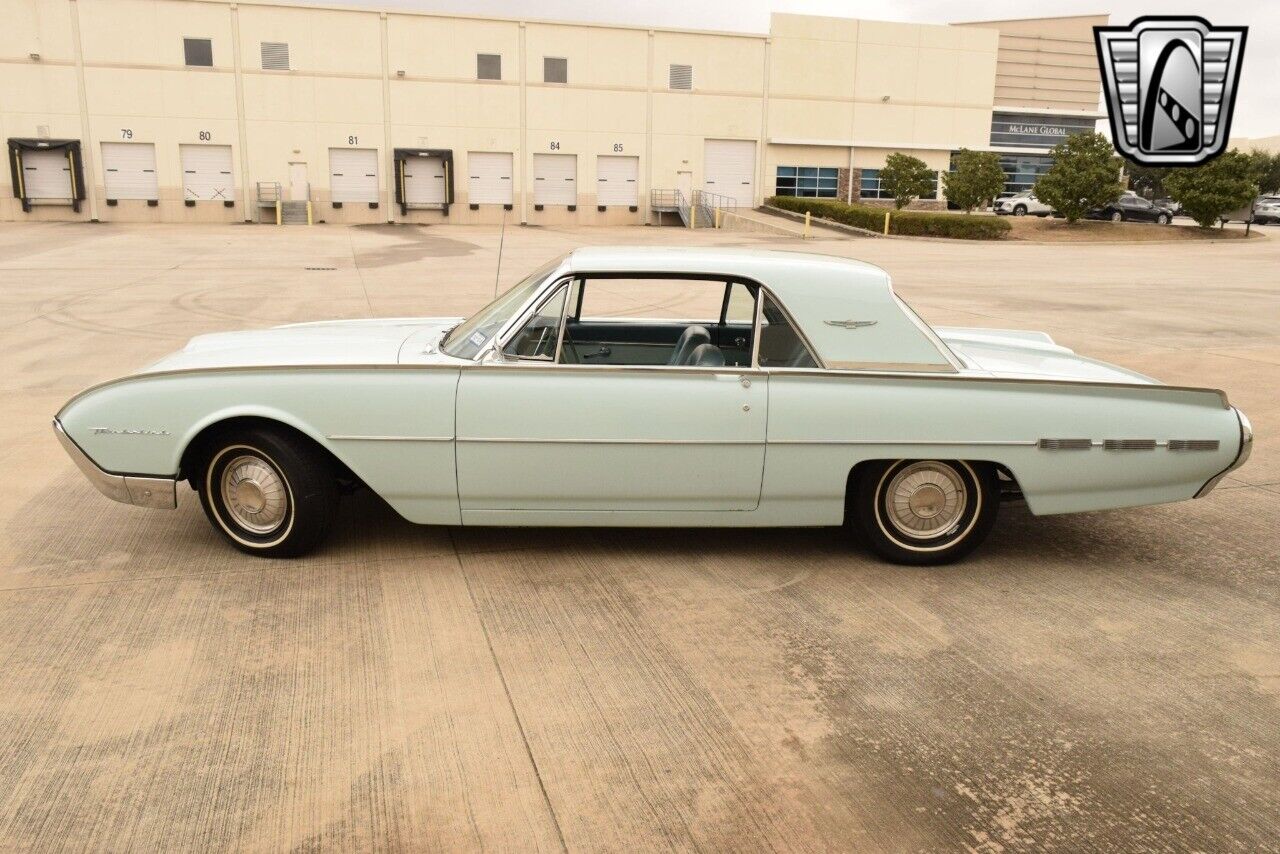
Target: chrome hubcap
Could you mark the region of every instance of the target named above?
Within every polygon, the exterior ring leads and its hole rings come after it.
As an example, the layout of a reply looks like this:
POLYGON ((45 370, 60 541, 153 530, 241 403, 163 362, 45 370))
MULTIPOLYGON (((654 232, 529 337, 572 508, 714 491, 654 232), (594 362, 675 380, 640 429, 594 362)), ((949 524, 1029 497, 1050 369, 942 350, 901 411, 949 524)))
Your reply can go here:
POLYGON ((889 483, 886 495, 887 520, 901 534, 916 539, 928 539, 942 534, 958 522, 967 507, 968 496, 964 481, 953 469, 939 463, 926 461, 914 463, 902 469, 889 483))
POLYGON ((287 493, 283 480, 275 469, 263 459, 250 455, 242 455, 234 458, 223 471, 221 478, 221 493, 223 502, 236 523, 247 530, 257 534, 270 534, 284 522, 288 507, 287 493))

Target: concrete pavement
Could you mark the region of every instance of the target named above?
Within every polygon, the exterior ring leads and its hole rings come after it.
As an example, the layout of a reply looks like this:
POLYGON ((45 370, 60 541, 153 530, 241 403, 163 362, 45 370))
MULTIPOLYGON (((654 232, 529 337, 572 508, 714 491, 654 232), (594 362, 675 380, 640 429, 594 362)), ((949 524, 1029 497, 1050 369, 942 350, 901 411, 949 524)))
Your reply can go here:
POLYGON ((1033 245, 820 239, 656 228, 507 229, 500 281, 509 284, 549 257, 585 243, 731 244, 848 254, 886 266, 903 296, 933 324, 1042 329, 1076 350, 1176 383, 1222 387, 1252 419, 1258 436, 1252 461, 1205 500, 1160 507, 1044 519, 1003 508, 992 539, 964 564, 938 569, 890 567, 847 545, 835 530, 671 531, 417 528, 366 494, 346 502, 336 536, 314 556, 294 562, 250 560, 217 540, 185 487, 176 513, 146 511, 107 502, 85 482, 51 437, 48 419, 75 390, 144 365, 199 333, 324 318, 468 313, 493 295, 498 231, 479 227, 0 226, 0 472, 0 840, 13 849, 86 849, 919 850, 1280 850, 1280 279, 1280 228, 1265 240, 1137 246, 1033 245))

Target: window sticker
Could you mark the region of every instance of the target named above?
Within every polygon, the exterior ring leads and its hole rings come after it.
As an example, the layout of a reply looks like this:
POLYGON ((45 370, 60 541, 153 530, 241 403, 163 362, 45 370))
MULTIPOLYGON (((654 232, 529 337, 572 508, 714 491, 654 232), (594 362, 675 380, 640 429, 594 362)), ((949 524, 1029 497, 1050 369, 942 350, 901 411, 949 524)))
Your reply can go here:
POLYGON ((477 331, 470 336, 469 341, 476 346, 480 346, 484 344, 486 340, 486 336, 482 332, 477 331))

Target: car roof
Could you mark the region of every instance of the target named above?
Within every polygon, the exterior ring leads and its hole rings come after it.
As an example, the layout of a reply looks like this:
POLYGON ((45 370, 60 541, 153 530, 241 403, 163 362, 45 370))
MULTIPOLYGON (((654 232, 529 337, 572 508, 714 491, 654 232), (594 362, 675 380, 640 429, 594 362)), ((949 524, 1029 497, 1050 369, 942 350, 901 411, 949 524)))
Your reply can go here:
POLYGON ((893 370, 952 370, 944 344, 896 299, 888 273, 875 265, 851 259, 806 252, 723 247, 601 246, 578 248, 565 258, 562 273, 663 274, 750 279, 764 284, 791 315, 827 366, 893 370), (845 326, 849 321, 859 321, 856 327, 845 326))

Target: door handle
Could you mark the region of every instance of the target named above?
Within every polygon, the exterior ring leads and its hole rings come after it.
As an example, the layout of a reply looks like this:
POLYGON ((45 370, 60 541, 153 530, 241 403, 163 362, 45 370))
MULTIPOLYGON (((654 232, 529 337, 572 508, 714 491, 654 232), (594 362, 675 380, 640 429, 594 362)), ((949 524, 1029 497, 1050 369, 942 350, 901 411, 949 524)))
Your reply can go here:
POLYGON ((612 351, 610 347, 605 346, 601 346, 597 352, 583 355, 583 359, 601 358, 610 356, 612 351))

